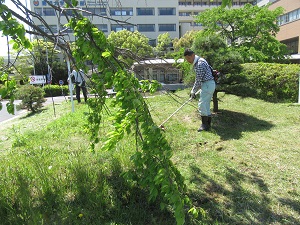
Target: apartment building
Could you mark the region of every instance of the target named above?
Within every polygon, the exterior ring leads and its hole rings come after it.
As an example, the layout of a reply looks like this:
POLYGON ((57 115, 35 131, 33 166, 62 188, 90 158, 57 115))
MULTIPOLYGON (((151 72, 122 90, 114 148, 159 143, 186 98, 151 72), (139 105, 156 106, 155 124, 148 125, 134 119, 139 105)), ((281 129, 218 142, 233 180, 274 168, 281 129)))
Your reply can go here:
POLYGON ((276 36, 277 39, 281 42, 287 45, 288 48, 290 52, 292 60, 296 63, 300 63, 300 47, 299 43, 300 33, 300 1, 296 0, 277 0, 270 3, 272 3, 269 8, 272 10, 278 7, 282 7, 285 9, 284 14, 281 15, 278 19, 278 25, 280 26, 280 30, 276 36))
MULTIPOLYGON (((127 1, 123 0, 115 1, 117 0, 79 0, 77 8, 81 8, 83 16, 88 18, 101 30, 107 35, 112 31, 117 31, 125 29, 132 31, 137 30, 147 36, 154 45, 158 36, 157 35, 168 32, 172 38, 179 37, 178 5, 178 0, 148 0, 144 1, 136 0, 127 1), (107 18, 113 18, 111 20, 107 18)), ((50 26, 53 32, 57 32, 58 29, 63 29, 58 27, 58 18, 53 8, 44 0, 35 0, 31 2, 31 9, 43 17, 50 26)), ((48 1, 52 4, 64 7, 66 3, 62 0, 48 1)), ((66 18, 63 17, 59 19, 62 24, 67 23, 66 18)), ((74 35, 73 37, 70 30, 69 32, 70 41, 74 41, 74 35)), ((47 32, 47 28, 41 26, 41 28, 47 32)), ((65 10, 70 14, 73 13, 69 10, 65 10)), ((36 20, 34 22, 38 24, 40 22, 36 20)))
MULTIPOLYGON (((78 8, 82 9, 82 14, 89 19, 101 30, 107 35, 112 31, 118 31, 124 29, 132 31, 136 30, 147 36, 150 40, 150 44, 155 45, 157 38, 160 34, 168 32, 171 38, 179 38, 185 34, 188 30, 198 30, 202 29, 201 25, 194 22, 195 16, 207 9, 221 5, 222 0, 135 0, 78 0, 78 8), (110 16, 113 20, 106 19, 110 16), (125 23, 120 21, 126 21, 125 23)), ((63 28, 58 25, 58 20, 62 24, 68 23, 64 17, 59 19, 54 10, 45 0, 30 0, 31 10, 42 16, 46 22, 50 25, 50 29, 55 33, 63 28)), ((253 3, 253 0, 233 0, 233 7, 242 7, 247 3, 253 3)), ((62 0, 50 0, 49 3, 58 6, 64 7, 66 3, 62 0)), ((70 31, 67 31, 70 41, 74 41, 74 37, 70 31)), ((39 24, 39 21, 33 17, 34 23, 39 24)), ((40 25, 41 28, 48 32, 46 27, 40 25)), ((69 10, 66 10, 67 13, 73 13, 69 10)))

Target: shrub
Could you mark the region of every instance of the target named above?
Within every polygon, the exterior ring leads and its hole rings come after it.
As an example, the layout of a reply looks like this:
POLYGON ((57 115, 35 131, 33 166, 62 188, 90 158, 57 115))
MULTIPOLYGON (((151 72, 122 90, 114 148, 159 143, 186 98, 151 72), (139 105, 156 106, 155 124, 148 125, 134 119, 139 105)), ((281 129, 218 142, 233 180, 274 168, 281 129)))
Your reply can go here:
POLYGON ((296 64, 287 64, 265 63, 247 63, 242 65, 243 68, 240 74, 226 74, 226 79, 229 80, 228 85, 221 86, 222 90, 228 93, 246 97, 253 97, 265 100, 272 102, 293 102, 297 101, 298 94, 298 90, 299 76, 300 66, 296 64))
POLYGON ((248 82, 250 86, 256 89, 257 93, 257 97, 265 100, 272 101, 286 101, 293 102, 297 101, 298 94, 298 90, 299 76, 300 66, 295 64, 286 64, 264 63, 251 63, 243 65, 243 72, 248 79, 248 82))
POLYGON ((63 86, 57 85, 46 85, 45 87, 44 85, 45 97, 49 97, 60 96, 68 95, 69 93, 68 85, 61 85, 63 86))
POLYGON ((30 111, 35 112, 39 109, 43 107, 43 103, 47 100, 44 97, 45 93, 43 89, 41 87, 30 85, 23 85, 18 88, 16 92, 16 97, 22 101, 19 105, 20 108, 26 109, 30 111))

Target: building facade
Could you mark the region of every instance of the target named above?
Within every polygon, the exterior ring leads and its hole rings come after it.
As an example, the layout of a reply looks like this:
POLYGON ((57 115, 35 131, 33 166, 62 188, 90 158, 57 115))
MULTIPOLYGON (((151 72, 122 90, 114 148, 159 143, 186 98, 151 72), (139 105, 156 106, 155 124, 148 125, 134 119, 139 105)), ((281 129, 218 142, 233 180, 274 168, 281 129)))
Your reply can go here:
MULTIPOLYGON (((77 8, 81 10, 82 15, 88 18, 96 25, 98 29, 103 31, 107 37, 111 31, 117 31, 125 29, 131 31, 137 30, 148 37, 150 42, 155 42, 159 34, 168 32, 172 39, 179 36, 178 6, 178 0, 163 0, 165 1, 155 0, 144 1, 134 0, 128 1, 122 0, 118 1, 112 0, 79 0, 77 8)), ((58 29, 62 30, 65 28, 58 26, 58 17, 52 7, 45 0, 31 0, 31 9, 35 12, 43 17, 46 22, 50 25, 50 29, 55 33, 58 32, 58 29)), ((62 0, 49 0, 50 4, 64 7, 66 3, 62 0)), ((63 15, 60 19, 60 24, 66 24, 67 22, 66 18, 63 15)), ((69 33, 70 41, 74 41, 71 31, 66 31, 69 33)), ((34 22, 38 25, 39 21, 37 19, 33 18, 34 22)), ((66 13, 72 14, 71 10, 66 9, 66 13)), ((47 28, 40 25, 41 28, 48 32, 47 28)))
MULTIPOLYGON (((88 18, 101 30, 108 36, 111 31, 118 31, 124 29, 132 31, 136 30, 148 37, 152 45, 156 44, 157 38, 160 34, 168 32, 172 39, 182 37, 187 31, 194 30, 198 30, 202 29, 200 24, 195 23, 195 16, 207 9, 221 5, 222 0, 146 0, 142 1, 138 0, 132 0, 128 1, 124 0, 78 0, 78 7, 84 16, 88 18), (114 19, 109 21, 108 17, 114 19)), ((62 30, 67 33, 71 41, 75 41, 71 31, 65 30, 65 27, 58 25, 59 20, 62 25, 68 22, 65 17, 59 18, 53 8, 44 0, 30 0, 31 10, 42 16, 49 25, 51 30, 55 33, 62 30)), ((253 3, 253 0, 233 0, 233 7, 242 7, 247 3, 253 3)), ((50 4, 63 7, 65 6, 64 0, 48 0, 50 4)), ((49 28, 39 25, 40 22, 35 18, 32 18, 34 22, 47 32, 49 28)), ((67 9, 64 11, 70 15, 73 12, 67 9)))
POLYGON ((292 60, 294 60, 294 62, 300 63, 300 48, 299 44, 300 32, 300 1, 296 0, 278 0, 276 1, 272 1, 272 3, 269 8, 272 10, 278 7, 283 7, 285 11, 284 12, 278 19, 278 25, 280 26, 280 30, 276 36, 277 39, 281 42, 287 45, 288 48, 291 55, 292 60))

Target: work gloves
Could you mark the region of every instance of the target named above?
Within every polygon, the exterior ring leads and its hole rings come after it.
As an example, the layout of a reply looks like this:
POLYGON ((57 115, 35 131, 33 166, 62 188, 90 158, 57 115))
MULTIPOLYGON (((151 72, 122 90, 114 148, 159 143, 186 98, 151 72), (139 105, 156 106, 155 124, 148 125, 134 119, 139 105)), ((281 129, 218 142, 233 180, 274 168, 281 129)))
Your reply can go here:
POLYGON ((194 93, 190 93, 190 97, 191 99, 195 99, 196 98, 196 94, 194 93))

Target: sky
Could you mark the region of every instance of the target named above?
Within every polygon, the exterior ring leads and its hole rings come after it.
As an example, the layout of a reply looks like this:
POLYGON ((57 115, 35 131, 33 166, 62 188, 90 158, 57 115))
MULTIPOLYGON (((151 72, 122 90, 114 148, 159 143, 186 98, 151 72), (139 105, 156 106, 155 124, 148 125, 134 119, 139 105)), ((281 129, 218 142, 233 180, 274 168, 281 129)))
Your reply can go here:
MULTIPOLYGON (((7 40, 6 36, 3 37, 1 32, 0 37, 0 56, 7 56, 7 40)), ((5 0, 5 3, 8 7, 14 11, 18 11, 18 10, 13 3, 9 0, 5 0)), ((26 5, 25 1, 27 0, 19 0, 25 5, 26 5)), ((29 1, 27 1, 28 6, 30 5, 29 1)))

